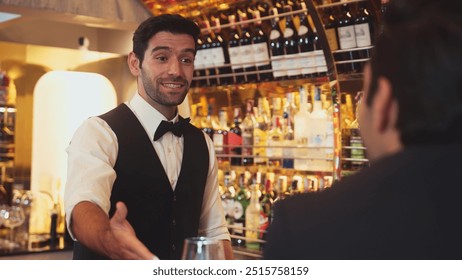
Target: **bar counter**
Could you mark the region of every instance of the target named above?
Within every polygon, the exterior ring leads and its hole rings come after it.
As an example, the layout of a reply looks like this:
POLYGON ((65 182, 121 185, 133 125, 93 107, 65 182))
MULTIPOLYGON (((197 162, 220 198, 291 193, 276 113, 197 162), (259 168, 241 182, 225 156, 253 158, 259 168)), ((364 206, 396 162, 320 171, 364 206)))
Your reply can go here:
POLYGON ((72 260, 72 255, 73 243, 65 240, 63 237, 59 237, 56 241, 51 243, 47 235, 32 235, 27 243, 22 246, 19 246, 15 248, 0 248, 0 260, 72 260))

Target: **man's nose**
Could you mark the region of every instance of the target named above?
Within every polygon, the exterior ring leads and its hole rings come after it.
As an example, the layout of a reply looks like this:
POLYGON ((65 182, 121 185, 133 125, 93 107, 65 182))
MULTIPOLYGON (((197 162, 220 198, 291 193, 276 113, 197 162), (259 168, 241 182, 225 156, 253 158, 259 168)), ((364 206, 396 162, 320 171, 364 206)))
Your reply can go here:
POLYGON ((170 61, 168 74, 176 76, 181 74, 182 70, 180 61, 176 60, 177 59, 174 59, 170 60, 170 61))

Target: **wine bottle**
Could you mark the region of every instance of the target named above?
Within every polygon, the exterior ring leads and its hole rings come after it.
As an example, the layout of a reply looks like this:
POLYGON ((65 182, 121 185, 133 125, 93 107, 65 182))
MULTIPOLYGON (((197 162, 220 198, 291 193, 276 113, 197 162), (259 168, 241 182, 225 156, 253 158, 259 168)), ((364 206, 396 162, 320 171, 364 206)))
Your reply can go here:
POLYGON ((254 239, 258 239, 259 235, 260 223, 260 219, 261 207, 258 196, 259 186, 258 184, 252 184, 250 187, 251 193, 250 202, 247 207, 245 213, 245 224, 246 228, 245 235, 249 240, 246 240, 246 247, 249 249, 257 250, 260 248, 259 243, 254 239))
MULTIPOLYGON (((370 12, 367 8, 366 2, 358 2, 358 12, 355 18, 355 25, 354 25, 357 47, 359 48, 370 47, 372 44, 372 39, 374 32, 374 21, 370 12)), ((359 58, 366 59, 370 57, 370 48, 366 48, 358 51, 359 58)), ((359 66, 359 71, 362 71, 362 67, 364 63, 359 63, 358 68, 359 66)))
MULTIPOLYGON (((289 14, 285 16, 285 28, 283 33, 284 41, 284 68, 287 72, 286 78, 290 79, 295 78, 299 78, 301 75, 301 71, 298 62, 299 51, 298 42, 298 38, 292 16, 293 15, 289 14)), ((292 10, 290 6, 286 5, 284 8, 284 13, 290 13, 292 10)))
MULTIPOLYGON (((300 25, 298 29, 298 43, 300 51, 299 56, 299 63, 301 70, 302 77, 307 78, 314 77, 316 74, 317 68, 316 70, 315 46, 316 35, 313 30, 309 22, 307 12, 302 12, 299 17, 300 21, 300 25)), ((306 10, 306 5, 303 1, 301 4, 302 9, 306 10)))
POLYGON ((221 33, 220 19, 217 17, 213 20, 215 29, 214 28, 215 37, 212 44, 213 48, 212 58, 214 65, 217 70, 217 74, 221 75, 217 80, 219 85, 229 85, 233 83, 232 72, 230 65, 230 61, 229 54, 227 46, 228 44, 225 40, 221 33))
MULTIPOLYGON (((282 68, 285 66, 283 62, 284 58, 284 43, 281 29, 279 23, 279 19, 280 18, 276 17, 271 19, 271 23, 272 21, 269 41, 271 57, 271 66, 273 70, 273 80, 282 80, 286 75, 286 70, 282 68)), ((278 11, 276 8, 272 8, 272 13, 274 16, 278 16, 278 11)))
MULTIPOLYGON (((338 25, 337 29, 339 40, 340 49, 342 50, 341 55, 342 61, 350 61, 357 58, 356 54, 353 50, 347 51, 343 51, 357 47, 354 26, 354 19, 351 13, 349 4, 343 4, 341 8, 341 12, 338 19, 338 25)), ((352 62, 350 63, 342 63, 344 72, 355 72, 359 71, 356 65, 352 62)))
POLYGON ((292 92, 286 93, 286 102, 283 111, 284 120, 283 133, 283 137, 284 141, 283 142, 285 147, 283 150, 283 157, 282 166, 285 168, 294 168, 294 160, 295 152, 293 147, 295 146, 294 129, 294 116, 297 111, 296 106, 294 103, 294 96, 292 92))
POLYGON ((240 126, 241 122, 241 109, 239 108, 234 108, 234 118, 233 120, 234 124, 232 128, 230 130, 228 136, 229 151, 232 156, 230 162, 231 160, 231 165, 235 166, 239 166, 242 165, 242 157, 241 159, 242 151, 242 130, 240 126))
MULTIPOLYGON (((228 154, 228 135, 229 129, 227 123, 228 118, 227 115, 227 110, 225 106, 224 108, 220 109, 219 114, 219 126, 214 132, 213 136, 213 140, 217 157, 224 154, 228 154)), ((221 162, 226 161, 225 158, 221 157, 217 159, 221 162)))
POLYGON ((214 61, 216 54, 216 49, 220 48, 220 46, 217 46, 212 34, 211 28, 209 20, 205 19, 203 22, 204 41, 203 46, 203 50, 205 51, 203 55, 204 62, 203 62, 205 69, 205 75, 207 76, 208 86, 213 86, 217 85, 217 78, 213 76, 217 75, 214 63, 214 61))
POLYGON ((254 129, 257 124, 253 113, 253 109, 254 99, 248 99, 246 103, 246 113, 245 117, 242 122, 242 139, 243 147, 242 151, 243 161, 243 165, 252 165, 254 162, 253 156, 254 134, 254 129))
POLYGON ((231 25, 230 29, 231 29, 228 43, 228 47, 229 55, 231 66, 234 76, 233 84, 237 83, 237 78, 242 76, 243 70, 242 58, 241 56, 240 35, 236 25, 236 19, 234 14, 231 14, 228 19, 231 25))
MULTIPOLYGON (((240 45, 241 56, 241 60, 244 64, 243 67, 245 73, 251 72, 255 72, 256 68, 254 54, 254 49, 252 43, 252 31, 250 25, 246 21, 248 20, 247 13, 239 13, 241 30, 240 45)), ((236 77, 238 83, 255 82, 256 80, 256 73, 252 74, 248 74, 236 77)))
MULTIPOLYGON (((268 38, 266 34, 262 28, 262 22, 260 19, 260 10, 254 10, 254 17, 256 20, 253 34, 252 39, 253 49, 256 67, 258 71, 258 81, 266 81, 271 80, 272 76, 270 72, 271 68, 271 64, 269 59, 268 44, 268 38)), ((257 75, 247 75, 249 81, 257 81, 257 75)))
MULTIPOLYGON (((197 40, 196 45, 197 43, 197 49, 194 62, 194 79, 195 77, 193 84, 195 87, 199 87, 206 86, 207 84, 206 74, 204 62, 205 62, 205 54, 206 52, 204 38, 203 34, 202 33, 198 36, 197 40)), ((199 28, 201 28, 203 24, 199 24, 195 21, 199 28)))

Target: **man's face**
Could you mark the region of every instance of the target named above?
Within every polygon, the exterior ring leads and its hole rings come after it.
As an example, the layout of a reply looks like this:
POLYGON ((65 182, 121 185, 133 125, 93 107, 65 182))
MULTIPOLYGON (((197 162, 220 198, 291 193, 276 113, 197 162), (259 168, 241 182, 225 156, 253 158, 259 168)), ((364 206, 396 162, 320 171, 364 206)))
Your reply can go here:
POLYGON ((159 32, 150 39, 149 44, 144 56, 139 75, 143 87, 140 92, 151 105, 162 112, 162 108, 169 107, 175 107, 182 103, 189 89, 192 80, 194 68, 195 48, 195 43, 192 36, 185 34, 173 34, 169 32, 159 32))

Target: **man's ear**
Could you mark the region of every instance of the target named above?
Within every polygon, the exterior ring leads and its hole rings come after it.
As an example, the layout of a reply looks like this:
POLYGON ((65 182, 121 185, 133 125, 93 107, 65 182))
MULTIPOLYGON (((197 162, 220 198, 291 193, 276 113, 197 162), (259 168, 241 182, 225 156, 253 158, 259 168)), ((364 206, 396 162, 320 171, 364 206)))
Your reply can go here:
POLYGON ((130 72, 135 76, 138 76, 140 72, 140 64, 139 60, 136 56, 134 52, 130 52, 128 55, 127 61, 129 68, 130 72))
POLYGON ((392 91, 392 87, 390 81, 387 79, 382 77, 378 79, 378 84, 377 91, 374 98, 372 105, 372 119, 374 128, 379 132, 383 133, 390 129, 395 129, 398 116, 398 105, 397 101, 393 98, 392 91))

